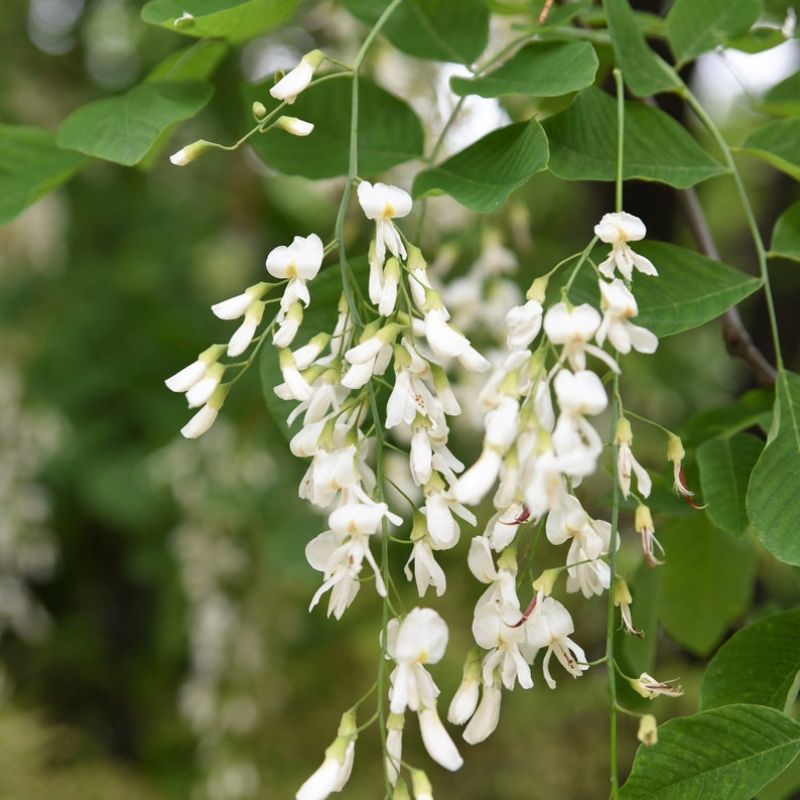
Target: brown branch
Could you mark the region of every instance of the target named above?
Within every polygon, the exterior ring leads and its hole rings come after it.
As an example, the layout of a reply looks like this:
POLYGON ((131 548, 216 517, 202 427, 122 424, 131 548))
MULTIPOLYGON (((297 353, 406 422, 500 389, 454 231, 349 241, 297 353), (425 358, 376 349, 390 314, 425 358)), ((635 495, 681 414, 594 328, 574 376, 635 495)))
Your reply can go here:
POLYGON ((538 25, 543 25, 546 21, 555 0, 546 0, 539 16, 538 21, 538 25))
MULTIPOLYGON (((722 333, 727 351, 731 356, 739 359, 749 366, 753 372, 759 385, 766 387, 774 385, 776 378, 776 370, 756 346, 745 326, 737 307, 726 310, 722 320, 722 333)), ((678 194, 685 212, 688 223, 699 248, 707 256, 719 262, 720 255, 695 190, 690 188, 678 194)))

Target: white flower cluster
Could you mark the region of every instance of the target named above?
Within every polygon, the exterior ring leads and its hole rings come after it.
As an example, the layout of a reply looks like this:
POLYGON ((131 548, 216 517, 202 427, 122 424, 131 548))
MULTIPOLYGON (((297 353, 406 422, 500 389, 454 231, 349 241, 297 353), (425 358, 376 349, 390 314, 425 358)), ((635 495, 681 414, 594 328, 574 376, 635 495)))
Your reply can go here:
MULTIPOLYGON (((465 666, 463 682, 449 709, 450 722, 465 724, 464 739, 473 745, 490 735, 498 723, 502 686, 532 688, 531 664, 543 650, 542 670, 548 687, 556 687, 549 666, 553 655, 569 674, 577 678, 588 668, 584 652, 571 638, 575 628, 568 610, 550 594, 561 570, 547 570, 534 584, 536 595, 525 610, 517 594, 516 534, 521 524, 546 517, 545 536, 554 546, 570 542, 565 564, 567 593, 579 592, 586 598, 601 594, 610 587, 611 573, 605 560, 610 548, 611 525, 590 517, 574 493, 584 479, 596 472, 604 441, 590 420, 605 411, 609 401, 600 375, 588 368, 588 358, 596 358, 603 369, 620 372, 616 358, 602 348, 608 341, 618 354, 655 352, 658 340, 651 332, 630 322, 639 313, 630 286, 633 269, 655 276, 655 267, 627 243, 644 237, 645 229, 641 220, 626 213, 606 214, 595 229, 597 237, 612 246, 609 256, 599 267, 600 310, 587 303, 573 306, 566 297, 544 310, 547 278, 534 281, 525 303, 510 310, 506 316, 508 353, 503 365, 493 373, 479 397, 485 412, 485 432, 481 456, 459 479, 454 488, 455 499, 470 506, 479 503, 499 480, 493 499, 496 511, 482 535, 472 539, 468 564, 473 575, 488 587, 474 608, 473 635, 484 656, 470 655, 465 666), (548 354, 555 353, 555 363, 548 366, 548 354)), ((626 498, 630 492, 631 472, 636 473, 640 495, 648 496, 651 479, 632 455, 630 424, 623 418, 616 434, 619 447, 618 478, 626 498)), ((618 601, 630 623, 629 594, 618 601)), ((644 550, 652 540, 651 520, 644 550)))

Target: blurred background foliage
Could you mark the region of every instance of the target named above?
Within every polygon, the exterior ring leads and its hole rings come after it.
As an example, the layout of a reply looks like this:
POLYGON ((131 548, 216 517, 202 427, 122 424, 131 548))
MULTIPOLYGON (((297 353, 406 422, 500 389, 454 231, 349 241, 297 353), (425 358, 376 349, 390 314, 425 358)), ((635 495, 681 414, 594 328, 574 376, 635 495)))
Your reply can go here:
MULTIPOLYGON (((0 231, 0 504, 3 510, 0 662, 4 673, 0 726, 0 797, 21 800, 208 798, 218 800, 290 797, 333 736, 339 714, 371 685, 375 671, 378 604, 365 592, 340 624, 305 610, 318 578, 305 564, 303 546, 323 525, 295 496, 302 470, 266 412, 256 369, 238 385, 216 427, 200 442, 176 441, 186 412, 162 381, 227 330, 207 308, 261 278, 266 251, 298 234, 331 232, 341 184, 272 175, 249 152, 209 155, 185 171, 172 168, 161 150, 146 168, 128 169, 97 162, 0 231)), ((132 85, 181 44, 169 31, 145 26, 133 0, 5 0, 0 21, 0 119, 53 128, 76 106, 132 85)), ((605 676, 601 667, 582 680, 505 697, 500 730, 472 752, 457 775, 432 774, 437 791, 461 798, 604 798, 607 762, 605 676)), ((567 184, 543 173, 514 195, 504 213, 478 220, 447 199, 430 200, 426 252, 433 261, 445 243, 456 259, 452 275, 463 274, 481 253, 482 234, 494 229, 518 256, 520 286, 578 247, 612 199, 606 184, 567 184)), ((654 608, 658 591, 683 592, 674 575, 635 572, 636 612, 650 635, 623 652, 630 665, 648 663, 655 653, 658 676, 680 676, 688 694, 679 701, 656 701, 657 717, 694 711, 704 657, 744 621, 800 602, 798 572, 763 555, 752 537, 743 544, 721 540, 720 549, 743 546, 744 588, 728 602, 719 631, 691 611, 656 628, 654 608)), ((657 358, 629 357, 625 377, 626 405, 671 427, 684 430, 696 414, 713 410, 693 428, 701 433, 717 411, 755 387, 750 372, 726 354, 718 322, 663 341, 657 358)), ((231 141, 245 128, 240 89, 318 45, 347 58, 364 30, 333 3, 305 4, 289 25, 224 55, 211 105, 170 141, 172 147, 199 137, 231 141)), ((414 61, 381 45, 372 60, 377 80, 414 103, 434 131, 452 106, 442 99, 442 67, 414 61)), ((451 625, 451 646, 435 675, 447 699, 455 688, 470 640, 470 612, 480 588, 464 570, 437 606, 451 625)), ((703 184, 700 194, 726 261, 754 273, 751 245, 726 182, 703 184)), ((646 220, 652 237, 694 246, 672 189, 635 182, 627 188, 626 207, 646 220)), ((671 498, 662 437, 644 428, 636 437, 646 463, 664 468, 654 507, 674 515, 664 542, 681 548, 707 521, 671 498)), ((797 265, 775 261, 773 275, 789 367, 800 368, 797 265)), ((742 162, 764 231, 793 198, 791 182, 762 164, 742 162)), ((377 741, 371 732, 362 738, 347 798, 373 798, 380 783, 377 741)), ((453 131, 455 150, 504 117, 497 101, 474 101, 453 131)), ((604 603, 576 603, 577 636, 592 659, 603 652, 604 603)), ((734 91, 718 112, 732 141, 741 140, 759 119, 746 92, 734 91)), ((771 356, 763 301, 756 295, 741 310, 757 344, 771 356)), ((480 446, 474 429, 464 425, 456 443, 466 461, 480 446)), ((622 753, 628 764, 635 749, 635 723, 623 718, 622 753)), ((622 553, 622 573, 632 576, 640 558, 630 540, 622 553)), ((352 220, 350 252, 365 249, 368 229, 352 220)), ((467 538, 443 559, 448 570, 465 565, 467 538)), ((712 79, 736 68, 706 63, 705 86, 720 86, 712 79)), ((795 797, 790 775, 763 797, 795 797)), ((759 68, 768 85, 779 81, 778 59, 759 68)), ((712 562, 698 567, 698 590, 715 575, 712 562)), ((602 506, 608 485, 598 484, 593 505, 602 506)), ((775 20, 784 14, 787 3, 769 3, 775 20)), ((705 584, 705 594, 724 594, 728 587, 705 584)), ((393 569, 399 577, 405 555, 396 552, 393 569)), ((400 167, 393 179, 407 184, 410 172, 400 167)), ((797 67, 798 49, 782 56, 797 67)), ((768 420, 769 396, 759 405, 768 420)))

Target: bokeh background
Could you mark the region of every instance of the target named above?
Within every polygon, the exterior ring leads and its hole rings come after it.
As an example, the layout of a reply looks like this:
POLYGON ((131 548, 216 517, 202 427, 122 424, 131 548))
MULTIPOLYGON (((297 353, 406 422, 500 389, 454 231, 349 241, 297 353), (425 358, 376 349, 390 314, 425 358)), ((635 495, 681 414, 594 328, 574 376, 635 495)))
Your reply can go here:
MULTIPOLYGON (((366 590, 339 624, 305 610, 319 578, 304 562, 303 548, 324 522, 295 497, 302 471, 266 410, 257 368, 238 384, 216 426, 204 439, 186 443, 177 436, 187 412, 162 381, 229 331, 208 306, 263 278, 266 251, 300 233, 331 235, 341 182, 316 183, 269 173, 251 153, 212 154, 183 171, 169 165, 166 149, 143 170, 95 163, 62 190, 45 198, 0 232, 0 797, 12 800, 135 800, 287 798, 317 764, 335 731, 339 714, 372 684, 377 667, 378 605, 366 590)), ((131 86, 183 42, 172 34, 143 25, 133 0, 4 0, 0 21, 0 121, 53 128, 79 104, 131 86)), ((429 772, 439 793, 461 798, 598 800, 607 796, 606 676, 600 667, 582 679, 505 696, 501 727, 487 743, 470 750, 464 770, 452 777, 432 766, 429 772)), ((462 275, 481 257, 492 274, 495 240, 514 252, 519 286, 584 244, 595 221, 611 204, 611 186, 563 183, 542 173, 518 193, 504 213, 478 220, 444 199, 430 202, 424 246, 430 261, 452 259, 450 278, 462 275)), ((729 403, 756 385, 752 374, 726 354, 718 323, 663 341, 657 358, 630 357, 625 374, 625 404, 678 430, 700 413, 729 403)), ((292 63, 314 45, 350 57, 364 33, 343 9, 328 3, 306 3, 289 26, 229 53, 218 71, 212 106, 173 137, 171 150, 197 137, 233 141, 246 127, 240 87, 292 63)), ((713 54, 700 60, 694 83, 735 144, 759 121, 755 98, 798 66, 796 42, 759 56, 713 54)), ((380 82, 413 102, 435 135, 454 102, 445 89, 452 68, 414 62, 379 43, 370 64, 380 82)), ((445 554, 451 589, 434 604, 451 624, 451 645, 435 676, 449 701, 469 645, 471 609, 481 589, 466 571, 466 536, 457 550, 445 554)), ((631 662, 656 652, 657 675, 682 678, 687 696, 652 706, 659 718, 694 711, 703 660, 653 628, 645 644, 629 648, 631 662)), ((753 250, 725 180, 699 187, 725 260, 754 273, 753 250)), ((646 220, 652 236, 694 246, 673 192, 665 187, 631 184, 625 206, 646 220)), ((736 623, 800 601, 798 573, 756 552, 754 593, 736 623)), ((764 231, 797 194, 790 181, 763 165, 742 161, 764 231)), ((773 262, 775 288, 789 366, 800 367, 797 265, 773 262)), ((471 99, 445 147, 457 150, 521 108, 471 99)), ((379 749, 374 729, 359 739, 355 774, 344 795, 358 800, 380 796, 379 749)), ((671 498, 661 438, 644 433, 638 443, 644 460, 663 473, 654 504, 682 530, 697 523, 671 498)), ((592 659, 603 654, 605 604, 574 602, 578 638, 592 659)), ((756 296, 741 311, 758 345, 771 357, 764 306, 756 296)), ((467 297, 463 308, 484 348, 492 345, 491 314, 467 297)), ((480 435, 466 422, 457 429, 456 450, 467 460, 476 453, 480 435)), ((354 216, 347 228, 352 252, 365 251, 369 229, 354 216)), ((626 765, 636 749, 635 722, 622 719, 621 752, 626 765)), ((629 540, 621 556, 625 573, 635 576, 639 555, 629 540)), ((656 591, 648 574, 638 577, 642 614, 656 591)), ((600 514, 609 483, 599 481, 586 501, 600 514)), ((763 798, 796 797, 789 775, 763 798)), ((781 21, 788 3, 768 3, 775 22, 781 21)), ((399 547, 392 566, 399 579, 406 555, 399 547)), ((401 168, 390 177, 408 186, 411 168, 401 168)), ((419 752, 411 724, 408 753, 419 752)))

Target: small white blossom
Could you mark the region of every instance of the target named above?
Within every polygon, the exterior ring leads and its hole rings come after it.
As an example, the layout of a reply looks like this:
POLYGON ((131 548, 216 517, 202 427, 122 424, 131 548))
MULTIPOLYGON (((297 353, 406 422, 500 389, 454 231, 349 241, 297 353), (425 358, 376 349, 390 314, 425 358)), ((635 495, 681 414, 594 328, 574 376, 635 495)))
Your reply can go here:
POLYGON ((316 277, 322 264, 324 250, 322 242, 318 236, 312 233, 307 237, 295 236, 291 245, 275 247, 268 255, 266 261, 266 268, 273 277, 289 281, 284 293, 284 300, 281 304, 281 309, 286 309, 295 300, 299 300, 307 307, 310 303, 310 296, 306 283, 316 277))
POLYGON ((528 646, 536 651, 547 647, 542 666, 543 673, 549 688, 554 689, 556 684, 549 671, 550 658, 554 654, 565 670, 575 677, 580 677, 587 668, 584 650, 569 637, 574 631, 574 625, 571 616, 564 606, 552 597, 544 597, 538 604, 525 626, 528 646))
POLYGON ((608 258, 597 267, 603 275, 611 280, 616 268, 629 283, 632 279, 634 268, 646 275, 658 275, 655 266, 645 257, 633 251, 628 242, 642 240, 646 234, 646 227, 640 218, 625 212, 606 213, 593 231, 600 240, 612 246, 608 258))
POLYGON ((535 300, 529 300, 523 305, 517 306, 508 311, 505 318, 507 329, 507 345, 510 350, 526 349, 536 337, 541 329, 542 323, 543 309, 541 303, 535 300))
POLYGON ((484 683, 480 702, 472 718, 462 734, 464 739, 468 744, 475 745, 487 739, 494 731, 498 724, 500 715, 502 694, 499 686, 493 684, 489 685, 484 683))
POLYGON ((632 348, 638 352, 649 354, 654 353, 658 346, 658 339, 651 331, 631 323, 630 319, 638 315, 638 308, 634 296, 619 278, 609 283, 600 279, 601 304, 604 316, 596 335, 596 339, 601 346, 607 338, 619 353, 628 354, 632 348))
POLYGON ((300 93, 306 89, 311 82, 315 70, 321 63, 325 55, 317 49, 304 55, 299 64, 290 71, 270 89, 271 96, 292 105, 300 93))
POLYGON ((546 335, 554 345, 563 346, 562 357, 566 359, 573 370, 584 370, 586 366, 586 352, 601 359, 615 372, 619 372, 619 368, 613 358, 600 348, 589 343, 596 333, 601 323, 600 313, 587 303, 574 307, 568 307, 565 303, 560 302, 551 307, 545 315, 543 324, 546 335))
MULTIPOLYGON (((359 202, 367 218, 376 222, 375 246, 375 263, 382 267, 385 261, 387 249, 394 257, 405 259, 407 255, 406 249, 392 219, 406 217, 411 212, 412 202, 410 195, 398 187, 378 182, 374 184, 362 180, 357 189, 359 202)), ((377 304, 380 300, 373 297, 373 302, 377 304)))

